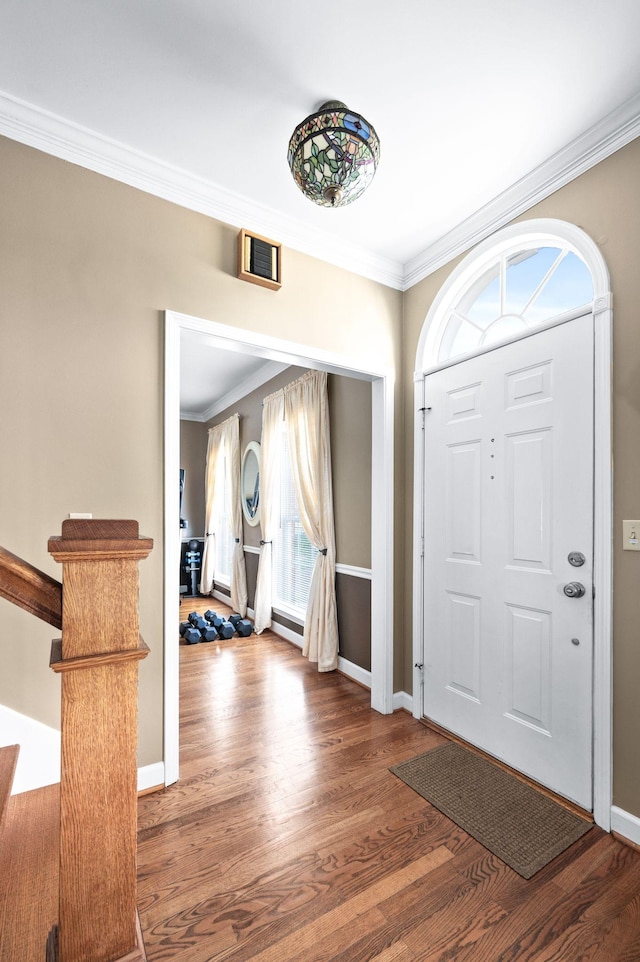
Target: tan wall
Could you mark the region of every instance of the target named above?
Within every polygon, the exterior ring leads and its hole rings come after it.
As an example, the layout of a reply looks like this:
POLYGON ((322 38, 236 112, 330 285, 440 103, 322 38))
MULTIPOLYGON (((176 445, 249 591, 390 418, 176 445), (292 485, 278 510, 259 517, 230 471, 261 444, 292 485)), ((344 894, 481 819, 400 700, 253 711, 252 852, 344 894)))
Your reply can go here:
MULTIPOLYGON (((640 326, 638 319, 640 300, 640 271, 637 266, 640 247, 640 138, 540 203, 519 220, 548 216, 577 224, 599 245, 610 271, 614 310, 613 410, 614 453, 614 804, 640 817, 640 699, 637 692, 640 681, 640 633, 635 603, 640 583, 640 555, 621 550, 621 519, 640 517, 640 367, 640 326)), ((405 501, 406 545, 405 562, 407 573, 411 568, 412 423, 411 382, 419 333, 434 296, 458 262, 459 258, 414 287, 405 296, 405 346, 404 367, 406 428, 405 432, 407 483, 405 501)), ((412 674, 407 625, 404 684, 411 691, 412 674)), ((410 612, 411 585, 408 577, 404 603, 410 612)))
POLYGON ((182 501, 181 518, 187 522, 186 527, 181 529, 181 540, 187 541, 193 538, 203 538, 205 529, 205 483, 204 466, 206 462, 206 455, 208 438, 206 425, 200 422, 185 420, 180 421, 180 467, 185 470, 185 480, 182 501))
MULTIPOLYGON (((0 139, 0 452, 0 544, 60 578, 60 571, 47 554, 46 543, 70 511, 92 511, 95 517, 132 517, 156 544, 151 557, 140 565, 141 630, 152 652, 141 666, 139 764, 148 765, 162 758, 163 450, 163 310, 170 309, 280 337, 345 355, 359 365, 377 367, 381 357, 400 370, 402 297, 399 293, 291 250, 284 250, 284 287, 277 293, 235 279, 237 230, 6 139, 0 139)), ((0 600, 0 703, 52 725, 59 721, 59 681, 47 667, 52 630, 0 600)), ((400 409, 398 405, 396 457, 401 451, 400 409)))

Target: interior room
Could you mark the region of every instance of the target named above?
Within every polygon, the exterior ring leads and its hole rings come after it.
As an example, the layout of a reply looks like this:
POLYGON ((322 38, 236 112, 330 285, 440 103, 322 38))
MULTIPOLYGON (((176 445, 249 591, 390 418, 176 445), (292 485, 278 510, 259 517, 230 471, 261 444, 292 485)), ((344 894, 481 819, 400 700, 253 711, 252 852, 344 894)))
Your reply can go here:
MULTIPOLYGON (((341 670, 371 687, 371 580, 371 382, 334 374, 328 376, 328 392, 336 547, 338 609, 341 670)), ((208 429, 237 413, 240 419, 240 449, 244 454, 249 444, 260 444, 262 429, 262 399, 305 373, 303 368, 212 348, 201 336, 182 331, 180 377, 181 391, 180 464, 185 473, 181 515, 185 526, 180 529, 183 546, 196 539, 202 556, 205 532, 205 483, 208 429), (229 382, 218 375, 229 364, 229 382), (253 383, 253 391, 245 390, 253 383)), ((261 535, 260 525, 251 525, 245 517, 243 527, 249 615, 254 613, 256 584, 261 535)), ((302 648, 303 624, 280 611, 276 629, 302 648)), ((228 577, 215 581, 213 596, 230 603, 228 577)), ((183 565, 179 595, 194 597, 192 580, 186 577, 183 565)), ((196 583, 199 596, 200 580, 196 575, 196 583)))
MULTIPOLYGON (((328 2, 313 19, 291 0, 257 4, 21 0, 0 7, 0 576, 0 957, 8 962, 139 962, 164 959, 474 960, 637 959, 640 892, 640 663, 635 606, 640 559, 638 333, 640 222, 640 7, 631 0, 562 5, 370 3, 365 10, 328 2), (238 477, 247 446, 261 444, 263 402, 311 372, 327 374, 335 558, 316 543, 314 560, 333 583, 339 640, 335 669, 324 671, 303 655, 311 618, 286 602, 270 604, 265 630, 187 645, 178 630, 189 611, 233 613, 231 582, 222 572, 205 595, 199 589, 208 533, 206 471, 209 430, 238 415, 238 477), (197 540, 193 582, 185 555, 197 540), (486 819, 510 837, 495 840, 486 819)), ((246 574, 246 618, 255 622, 259 562, 277 549, 246 513, 237 539, 246 574)))

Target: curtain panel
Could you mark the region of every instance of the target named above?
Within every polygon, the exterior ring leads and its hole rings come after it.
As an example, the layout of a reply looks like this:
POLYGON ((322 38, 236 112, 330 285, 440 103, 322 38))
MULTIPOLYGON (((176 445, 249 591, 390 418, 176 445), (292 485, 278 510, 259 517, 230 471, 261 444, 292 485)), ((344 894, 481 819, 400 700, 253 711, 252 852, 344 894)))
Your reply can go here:
POLYGON ((239 415, 235 414, 224 422, 209 429, 205 483, 206 502, 205 507, 205 544, 202 563, 201 592, 206 595, 212 592, 215 575, 215 547, 216 530, 221 512, 221 500, 226 490, 226 512, 234 545, 231 560, 230 585, 232 607, 245 618, 247 608, 247 593, 246 570, 243 543, 243 528, 240 489, 240 460, 239 415))
POLYGON ((262 535, 254 607, 254 627, 257 634, 271 626, 272 604, 272 547, 274 536, 277 536, 277 528, 279 517, 278 475, 279 433, 284 411, 284 400, 282 390, 266 397, 263 402, 261 448, 260 483, 260 522, 262 535))
POLYGON ((326 372, 311 371, 284 388, 284 407, 292 469, 300 519, 309 541, 318 551, 312 577, 305 620, 303 654, 312 662, 317 662, 319 672, 337 669, 339 644, 335 584, 335 539, 331 469, 329 415, 326 372))

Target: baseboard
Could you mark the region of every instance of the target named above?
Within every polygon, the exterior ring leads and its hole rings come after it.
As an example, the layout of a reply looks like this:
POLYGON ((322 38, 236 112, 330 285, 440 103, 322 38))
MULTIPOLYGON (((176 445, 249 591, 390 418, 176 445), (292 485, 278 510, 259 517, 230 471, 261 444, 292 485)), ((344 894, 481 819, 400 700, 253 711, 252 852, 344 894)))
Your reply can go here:
POLYGON ((413 696, 405 691, 393 692, 393 711, 404 710, 412 714, 413 710, 413 696))
POLYGON ((611 811, 611 831, 616 833, 636 845, 640 845, 640 818, 629 813, 613 805, 611 811))
MULTIPOLYGON (((338 659, 338 670, 347 677, 369 690, 371 689, 371 672, 339 656, 338 659)), ((303 648, 303 636, 295 632, 273 619, 271 629, 277 635, 292 643, 299 648, 303 648)))
POLYGON ((347 677, 368 690, 371 690, 371 672, 339 656, 338 659, 338 670, 347 677))
POLYGON ((270 630, 281 637, 295 645, 299 648, 303 648, 303 636, 272 618, 270 630))
POLYGON ((59 731, 5 706, 0 706, 0 746, 16 744, 21 746, 13 782, 12 794, 18 794, 60 782, 61 735, 59 731))
MULTIPOLYGON (((18 794, 58 783, 60 779, 60 732, 27 716, 0 705, 0 747, 16 744, 21 746, 13 782, 12 794, 18 794)), ((164 785, 165 775, 163 761, 138 769, 138 792, 144 792, 164 785)))
POLYGON ((139 794, 148 792, 151 790, 165 786, 165 767, 163 762, 158 762, 153 764, 138 768, 137 777, 137 786, 139 794))

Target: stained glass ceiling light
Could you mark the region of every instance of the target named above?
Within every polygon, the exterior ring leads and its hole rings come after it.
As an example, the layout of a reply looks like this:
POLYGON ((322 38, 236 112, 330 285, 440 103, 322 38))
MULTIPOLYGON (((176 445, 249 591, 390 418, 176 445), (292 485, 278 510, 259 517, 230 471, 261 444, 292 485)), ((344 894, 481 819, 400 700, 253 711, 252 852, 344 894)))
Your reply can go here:
POLYGON ((288 162, 293 176, 300 190, 316 204, 328 207, 344 206, 356 200, 367 188, 373 179, 380 156, 380 143, 374 128, 360 115, 348 109, 344 103, 337 101, 328 101, 296 127, 289 143, 288 162))

